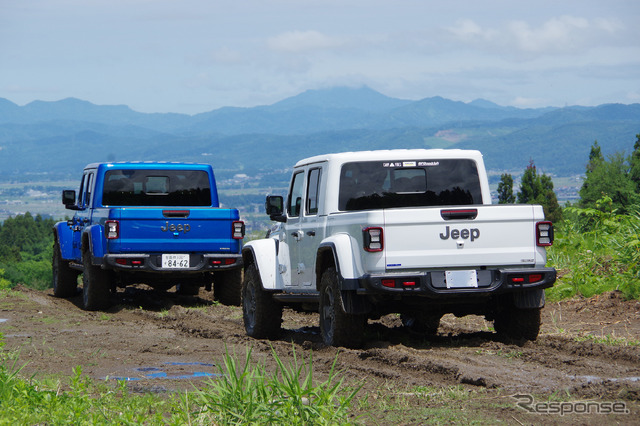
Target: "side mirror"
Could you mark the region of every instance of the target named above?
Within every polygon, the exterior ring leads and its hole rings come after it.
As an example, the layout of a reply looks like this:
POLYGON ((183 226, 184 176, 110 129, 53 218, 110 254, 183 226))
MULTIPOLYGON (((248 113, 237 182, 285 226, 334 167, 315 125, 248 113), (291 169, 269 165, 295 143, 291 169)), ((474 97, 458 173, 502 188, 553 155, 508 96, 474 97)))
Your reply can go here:
POLYGON ((281 222, 286 222, 286 216, 284 215, 283 198, 282 196, 267 196, 265 204, 265 209, 271 220, 281 222))
POLYGON ((62 195, 62 202, 65 206, 65 208, 72 210, 78 210, 78 208, 76 204, 76 194, 75 190, 63 190, 62 195))

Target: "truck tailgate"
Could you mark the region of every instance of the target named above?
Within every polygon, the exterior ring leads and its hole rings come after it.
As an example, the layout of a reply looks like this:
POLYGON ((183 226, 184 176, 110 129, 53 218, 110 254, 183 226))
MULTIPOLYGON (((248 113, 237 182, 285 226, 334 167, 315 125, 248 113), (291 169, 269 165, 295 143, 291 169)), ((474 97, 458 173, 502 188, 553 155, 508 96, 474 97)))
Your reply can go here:
POLYGON ((232 222, 240 218, 237 209, 206 208, 120 208, 111 210, 110 219, 119 220, 120 238, 113 240, 109 240, 109 252, 114 253, 174 253, 197 252, 212 252, 235 253, 239 252, 240 240, 232 239, 232 222))
POLYGON ((536 258, 535 223, 544 219, 540 206, 526 205, 480 205, 482 206, 400 209, 385 209, 384 214, 384 251, 387 269, 428 268, 474 268, 484 266, 521 265, 523 266, 535 264, 536 258), (447 217, 446 211, 459 211, 468 209, 477 213, 466 218, 447 217))

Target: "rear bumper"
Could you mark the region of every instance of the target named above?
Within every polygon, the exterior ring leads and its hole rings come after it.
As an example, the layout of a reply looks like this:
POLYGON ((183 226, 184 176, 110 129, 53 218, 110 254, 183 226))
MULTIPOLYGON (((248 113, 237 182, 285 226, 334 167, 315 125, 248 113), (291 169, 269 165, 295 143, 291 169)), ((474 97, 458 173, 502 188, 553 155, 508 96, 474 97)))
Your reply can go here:
POLYGON ((466 286, 448 287, 444 271, 436 271, 409 273, 398 273, 370 274, 358 279, 348 280, 342 280, 342 290, 355 290, 358 295, 374 295, 379 294, 436 298, 450 298, 502 294, 552 287, 556 280, 556 270, 552 268, 508 268, 506 269, 484 270, 477 271, 477 287, 466 286))
POLYGON ((103 268, 119 271, 136 272, 146 272, 166 274, 167 273, 193 273, 212 272, 242 268, 243 264, 241 254, 197 253, 189 253, 189 268, 162 268, 162 254, 135 253, 137 254, 108 254, 101 258, 94 258, 94 264, 101 264, 103 268))

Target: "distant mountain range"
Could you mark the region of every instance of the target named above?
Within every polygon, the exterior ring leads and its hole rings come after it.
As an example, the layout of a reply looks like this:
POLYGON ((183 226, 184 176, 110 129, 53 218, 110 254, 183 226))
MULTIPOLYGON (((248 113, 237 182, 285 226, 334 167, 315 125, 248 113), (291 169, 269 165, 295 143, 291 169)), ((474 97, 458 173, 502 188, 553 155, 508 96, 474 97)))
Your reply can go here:
POLYGON ((607 104, 594 107, 580 107, 522 109, 502 106, 481 99, 466 103, 435 97, 414 101, 391 98, 366 87, 357 89, 340 87, 323 90, 311 90, 270 105, 247 108, 226 107, 196 115, 147 113, 136 112, 125 106, 101 106, 73 98, 53 102, 35 101, 21 107, 0 97, 0 178, 6 179, 33 173, 76 176, 86 163, 98 161, 151 160, 209 162, 222 174, 246 173, 250 175, 289 167, 300 158, 321 153, 351 150, 409 148, 461 148, 482 150, 488 169, 500 171, 522 171, 532 159, 543 172, 566 176, 583 173, 591 144, 597 139, 605 154, 621 151, 630 152, 640 128, 640 104, 607 104))

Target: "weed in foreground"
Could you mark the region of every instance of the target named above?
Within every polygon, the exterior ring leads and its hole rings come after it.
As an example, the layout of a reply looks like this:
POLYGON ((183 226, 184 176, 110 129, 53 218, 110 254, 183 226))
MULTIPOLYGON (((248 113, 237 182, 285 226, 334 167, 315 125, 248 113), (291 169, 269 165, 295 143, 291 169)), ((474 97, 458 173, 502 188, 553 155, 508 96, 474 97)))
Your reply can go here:
POLYGON ((343 390, 343 379, 337 379, 337 373, 335 369, 337 358, 332 365, 328 379, 318 384, 314 384, 311 355, 307 363, 303 360, 299 362, 294 348, 294 360, 292 365, 286 366, 272 348, 272 354, 277 366, 275 373, 269 374, 263 365, 251 363, 251 349, 247 349, 244 360, 240 363, 227 351, 224 357, 224 367, 220 367, 221 378, 208 380, 208 389, 196 391, 198 405, 203 407, 200 415, 208 416, 211 422, 222 424, 243 424, 247 423, 276 424, 330 424, 345 423, 348 419, 348 410, 351 402, 360 388, 348 391, 343 390))

